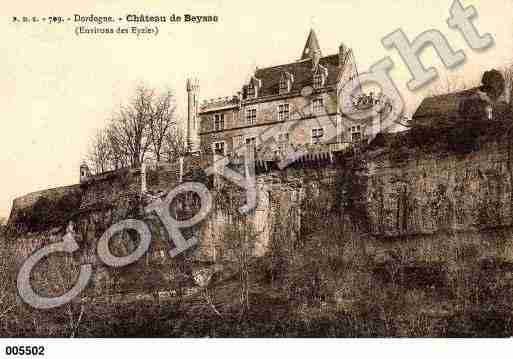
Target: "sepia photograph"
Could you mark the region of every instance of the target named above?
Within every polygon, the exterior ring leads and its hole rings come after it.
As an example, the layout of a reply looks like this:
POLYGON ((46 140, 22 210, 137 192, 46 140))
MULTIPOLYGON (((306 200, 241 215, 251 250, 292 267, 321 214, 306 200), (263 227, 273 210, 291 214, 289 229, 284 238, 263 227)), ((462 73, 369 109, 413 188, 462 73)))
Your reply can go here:
MULTIPOLYGON (((2 128, 0 134, 2 181, 0 192, 0 353, 6 357, 68 357, 71 342, 78 353, 102 339, 132 338, 130 346, 140 342, 148 352, 125 349, 124 357, 139 357, 178 343, 201 338, 203 344, 222 338, 238 343, 264 337, 288 344, 302 357, 300 343, 324 339, 370 339, 372 344, 396 338, 408 339, 511 338, 513 327, 513 0, 438 0, 324 0, 316 2, 169 1, 101 0, 73 2, 56 0, 44 2, 19 1, 0 4, 0 52, 2 128)), ((205 347, 193 356, 215 355, 205 347)), ((278 356, 292 355, 283 347, 278 356)))

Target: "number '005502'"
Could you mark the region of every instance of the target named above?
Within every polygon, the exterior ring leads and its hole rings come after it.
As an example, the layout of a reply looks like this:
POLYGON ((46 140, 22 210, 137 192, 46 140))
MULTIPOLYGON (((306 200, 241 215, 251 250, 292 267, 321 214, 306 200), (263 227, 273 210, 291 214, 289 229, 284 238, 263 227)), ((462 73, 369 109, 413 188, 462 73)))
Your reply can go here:
POLYGON ((21 346, 15 345, 17 346, 6 346, 5 349, 5 354, 8 356, 44 356, 45 354, 45 347, 43 346, 28 346, 30 345, 21 346))

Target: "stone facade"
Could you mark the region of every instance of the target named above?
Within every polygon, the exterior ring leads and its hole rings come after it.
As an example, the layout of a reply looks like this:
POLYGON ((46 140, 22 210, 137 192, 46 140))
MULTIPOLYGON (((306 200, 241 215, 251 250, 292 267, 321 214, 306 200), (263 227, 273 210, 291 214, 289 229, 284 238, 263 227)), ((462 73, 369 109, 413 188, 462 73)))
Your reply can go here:
POLYGON ((234 96, 204 101, 199 110, 201 121, 199 132, 201 140, 201 150, 207 154, 217 150, 227 155, 236 154, 238 149, 246 144, 256 145, 261 159, 274 159, 282 157, 292 150, 304 149, 311 151, 340 150, 355 142, 364 141, 374 129, 370 118, 355 120, 356 116, 350 116, 341 109, 362 95, 359 87, 357 70, 352 51, 341 44, 338 54, 322 56, 315 33, 311 31, 300 59, 292 63, 260 69, 256 69, 248 84, 243 84, 241 92, 234 96), (356 91, 350 96, 340 96, 340 87, 349 82, 354 83, 356 91))

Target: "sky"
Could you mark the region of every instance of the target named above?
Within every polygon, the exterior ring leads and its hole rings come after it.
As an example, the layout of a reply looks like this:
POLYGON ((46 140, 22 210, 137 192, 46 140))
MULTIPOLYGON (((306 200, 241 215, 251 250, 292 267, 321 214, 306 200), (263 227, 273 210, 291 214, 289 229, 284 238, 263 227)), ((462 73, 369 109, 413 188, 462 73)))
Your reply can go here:
POLYGON ((453 48, 465 51, 467 61, 456 69, 446 70, 431 47, 423 51, 421 59, 438 70, 441 79, 430 87, 443 87, 444 81, 455 78, 467 83, 475 83, 484 71, 513 62, 513 0, 461 1, 464 6, 475 5, 478 15, 474 22, 479 32, 492 34, 495 44, 489 49, 480 53, 470 50, 460 33, 449 28, 446 23, 452 2, 447 0, 406 0, 382 1, 358 0, 276 1, 235 1, 93 0, 77 2, 69 1, 29 1, 19 0, 0 3, 0 31, 3 35, 0 47, 0 108, 2 120, 0 130, 0 163, 2 178, 0 189, 0 216, 8 216, 13 199, 33 191, 78 183, 79 166, 85 156, 90 138, 97 129, 103 127, 111 114, 130 97, 138 84, 160 89, 170 88, 175 91, 179 114, 185 114, 185 82, 188 77, 197 77, 200 83, 200 99, 234 95, 256 68, 277 65, 298 60, 311 27, 315 30, 324 55, 336 53, 341 42, 352 48, 359 72, 363 73, 373 64, 389 55, 395 64, 391 75, 407 104, 410 114, 431 89, 427 88, 414 92, 407 90, 406 85, 411 76, 396 51, 385 49, 380 42, 382 38, 400 27, 410 40, 426 30, 435 29, 444 34, 453 48), (74 29, 77 24, 13 23, 12 16, 53 16, 72 17, 76 14, 123 17, 129 14, 168 15, 174 14, 215 15, 220 19, 217 23, 168 23, 160 25, 158 36, 75 35, 74 29))

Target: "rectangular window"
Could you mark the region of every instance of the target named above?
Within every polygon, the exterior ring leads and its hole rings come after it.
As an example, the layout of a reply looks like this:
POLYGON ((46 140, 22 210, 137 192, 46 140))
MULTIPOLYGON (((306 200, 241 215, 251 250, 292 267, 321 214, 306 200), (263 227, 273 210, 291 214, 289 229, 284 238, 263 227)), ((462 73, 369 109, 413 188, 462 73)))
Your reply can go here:
POLYGON ((223 141, 213 142, 213 149, 215 154, 218 154, 225 155, 225 142, 223 141))
POLYGON ((321 88, 323 85, 323 76, 320 74, 315 74, 313 78, 313 87, 316 88, 321 88))
POLYGON ((278 120, 281 121, 285 121, 289 120, 289 104, 282 104, 278 106, 278 120))
POLYGON ((350 128, 351 134, 351 141, 354 142, 359 142, 362 140, 361 127, 362 126, 358 125, 350 128))
POLYGON ((283 132, 285 133, 279 133, 278 136, 277 147, 276 145, 275 155, 276 153, 280 153, 283 151, 287 150, 290 144, 289 141, 289 133, 283 132))
POLYGON ((318 144, 322 142, 323 134, 324 136, 323 129, 324 128, 314 128, 316 129, 312 129, 312 144, 318 144))
POLYGON ((256 109, 254 108, 252 109, 247 109, 246 112, 246 121, 248 125, 254 125, 256 122, 256 109))
POLYGON ((323 103, 323 99, 321 98, 316 98, 318 99, 313 99, 312 106, 313 104, 313 113, 321 113, 323 109, 324 105, 323 103))
POLYGON ((224 130, 224 114, 216 114, 214 117, 214 130, 217 131, 224 130))
POLYGON ((255 87, 252 85, 251 85, 247 87, 247 97, 250 98, 254 98, 255 96, 256 90, 255 92, 255 87))
POLYGON ((250 146, 252 147, 256 147, 256 137, 249 137, 245 139, 245 144, 250 146))
POLYGON ((281 79, 279 83, 279 93, 281 94, 289 92, 289 85, 288 80, 284 79, 281 79))

